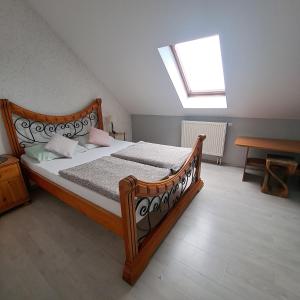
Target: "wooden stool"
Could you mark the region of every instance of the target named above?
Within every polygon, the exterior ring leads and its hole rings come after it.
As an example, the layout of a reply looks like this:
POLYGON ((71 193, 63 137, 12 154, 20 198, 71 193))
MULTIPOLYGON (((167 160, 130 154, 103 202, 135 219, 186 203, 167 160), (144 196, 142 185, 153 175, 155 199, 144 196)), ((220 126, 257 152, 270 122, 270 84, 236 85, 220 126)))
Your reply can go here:
POLYGON ((295 173, 298 165, 296 161, 291 159, 275 158, 270 157, 266 159, 265 174, 263 182, 261 189, 262 192, 278 196, 288 198, 288 190, 287 181, 289 177, 295 173))

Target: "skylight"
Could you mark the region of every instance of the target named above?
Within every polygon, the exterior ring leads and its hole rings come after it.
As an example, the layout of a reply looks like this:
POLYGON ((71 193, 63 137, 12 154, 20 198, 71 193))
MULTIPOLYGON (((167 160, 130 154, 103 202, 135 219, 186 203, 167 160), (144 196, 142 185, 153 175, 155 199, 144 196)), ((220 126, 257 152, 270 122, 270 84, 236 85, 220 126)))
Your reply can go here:
POLYGON ((225 93, 225 87, 220 44, 220 40, 218 35, 208 37, 164 47, 158 49, 175 88, 184 108, 227 108, 225 93))
POLYGON ((175 57, 189 96, 196 95, 225 94, 225 86, 224 82, 222 62, 220 46, 219 35, 204 38, 182 43, 176 44, 172 47, 173 53, 175 57))

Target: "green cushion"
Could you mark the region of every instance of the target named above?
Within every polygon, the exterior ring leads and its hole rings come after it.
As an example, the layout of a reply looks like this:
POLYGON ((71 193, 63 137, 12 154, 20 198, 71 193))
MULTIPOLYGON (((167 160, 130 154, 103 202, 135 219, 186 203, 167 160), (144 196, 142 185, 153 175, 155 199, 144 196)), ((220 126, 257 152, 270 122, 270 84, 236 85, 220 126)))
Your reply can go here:
POLYGON ((33 146, 25 148, 25 153, 30 157, 39 161, 39 162, 46 161, 55 160, 53 159, 61 158, 62 156, 46 150, 44 148, 45 145, 41 144, 38 144, 33 146))

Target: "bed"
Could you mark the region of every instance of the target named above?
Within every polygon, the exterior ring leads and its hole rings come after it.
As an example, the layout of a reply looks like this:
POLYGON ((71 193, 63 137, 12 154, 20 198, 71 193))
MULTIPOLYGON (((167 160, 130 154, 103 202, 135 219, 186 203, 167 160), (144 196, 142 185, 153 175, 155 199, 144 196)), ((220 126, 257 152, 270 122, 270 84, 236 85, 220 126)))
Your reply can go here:
POLYGON ((202 143, 206 136, 200 135, 197 139, 191 153, 176 173, 169 176, 165 179, 154 182, 145 182, 131 176, 121 179, 119 183, 119 202, 103 196, 96 192, 65 179, 58 174, 61 169, 73 167, 122 150, 133 143, 122 141, 114 141, 112 146, 93 149, 78 155, 71 159, 60 159, 39 164, 34 161, 24 154, 24 148, 40 143, 46 143, 54 133, 60 133, 70 138, 74 138, 87 134, 90 127, 103 128, 101 104, 101 99, 96 99, 87 107, 81 111, 73 114, 62 116, 47 115, 33 112, 19 106, 7 100, 1 100, 1 111, 11 147, 14 155, 20 159, 25 178, 33 181, 39 186, 119 236, 124 240, 125 254, 125 262, 123 272, 123 279, 130 284, 134 284, 146 267, 151 257, 188 205, 203 186, 203 182, 200 177, 200 172, 202 153, 202 143))

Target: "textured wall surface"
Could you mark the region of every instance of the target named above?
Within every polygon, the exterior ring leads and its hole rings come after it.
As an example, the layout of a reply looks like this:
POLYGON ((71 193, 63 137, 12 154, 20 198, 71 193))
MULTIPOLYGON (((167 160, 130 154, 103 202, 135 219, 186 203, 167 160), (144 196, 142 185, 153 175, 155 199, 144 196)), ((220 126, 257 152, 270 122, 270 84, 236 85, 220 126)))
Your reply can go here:
MULTIPOLYGON (((202 117, 192 116, 188 117, 172 116, 132 115, 133 140, 137 141, 141 140, 158 143, 179 146, 181 137, 181 121, 185 119, 186 120, 225 122, 231 123, 232 125, 228 127, 227 131, 223 162, 228 164, 238 166, 243 166, 245 155, 245 149, 238 147, 234 145, 235 138, 238 136, 250 136, 276 138, 300 140, 300 120, 281 120, 261 119, 239 118, 202 117)), ((253 151, 250 153, 257 155, 264 155, 260 151, 255 153, 253 151)))
POLYGON ((280 119, 300 119, 300 65, 300 40, 299 36, 300 20, 300 0, 143 0, 28 0, 32 5, 106 86, 110 88, 123 105, 133 114, 156 115, 194 115, 280 119), (228 109, 184 109, 179 99, 159 54, 156 48, 212 35, 219 34, 220 36, 228 109))
MULTIPOLYGON (((125 130, 129 139, 131 135, 131 119, 128 113, 113 97, 110 93, 94 76, 63 42, 53 33, 45 21, 22 0, 0 0, 0 98, 7 98, 16 103, 34 111, 52 114, 63 114, 70 113, 82 108, 95 98, 100 96, 103 100, 103 115, 112 115, 117 130, 125 130)), ((10 151, 2 120, 0 124, 0 153, 6 153, 10 151)))

